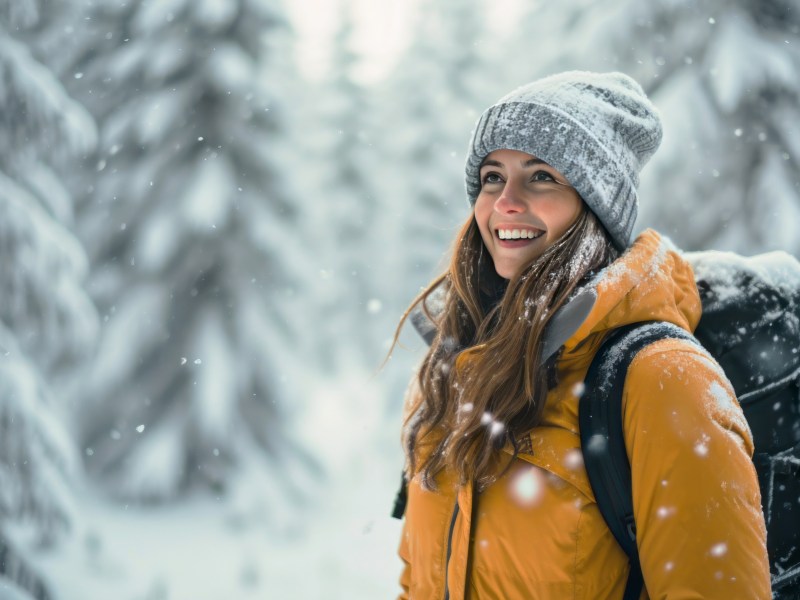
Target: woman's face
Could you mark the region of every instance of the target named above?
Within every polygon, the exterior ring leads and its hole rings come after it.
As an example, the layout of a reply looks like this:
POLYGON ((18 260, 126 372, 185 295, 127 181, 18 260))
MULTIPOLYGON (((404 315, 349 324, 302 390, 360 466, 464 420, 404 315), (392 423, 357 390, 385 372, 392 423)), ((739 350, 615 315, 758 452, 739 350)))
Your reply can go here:
POLYGON ((502 149, 490 153, 484 160, 480 169, 481 189, 475 204, 474 213, 483 241, 493 259, 496 271, 502 278, 511 279, 528 263, 538 257, 567 231, 583 210, 583 201, 559 171, 532 155, 518 151, 502 149))

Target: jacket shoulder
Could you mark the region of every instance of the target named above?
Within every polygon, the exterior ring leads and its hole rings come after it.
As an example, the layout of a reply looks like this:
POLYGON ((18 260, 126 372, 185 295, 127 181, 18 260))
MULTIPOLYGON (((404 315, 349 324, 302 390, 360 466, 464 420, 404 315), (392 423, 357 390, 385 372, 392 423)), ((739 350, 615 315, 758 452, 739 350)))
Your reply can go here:
POLYGON ((650 597, 670 597, 692 590, 694 597, 769 598, 769 572, 765 544, 766 534, 757 477, 751 458, 753 450, 751 433, 729 381, 721 368, 703 348, 685 340, 660 340, 642 350, 633 361, 627 375, 623 397, 625 446, 630 459, 634 510, 642 569, 650 597), (736 577, 737 573, 748 573, 748 577, 736 577))
POLYGON ((679 436, 687 431, 714 425, 726 430, 752 456, 753 449, 751 432, 728 378, 722 368, 702 346, 687 340, 665 339, 654 343, 641 350, 632 362, 627 375, 623 397, 626 441, 628 437, 627 433, 658 425, 658 429, 671 429, 673 434, 679 436), (653 421, 660 418, 665 420, 659 424, 653 421))

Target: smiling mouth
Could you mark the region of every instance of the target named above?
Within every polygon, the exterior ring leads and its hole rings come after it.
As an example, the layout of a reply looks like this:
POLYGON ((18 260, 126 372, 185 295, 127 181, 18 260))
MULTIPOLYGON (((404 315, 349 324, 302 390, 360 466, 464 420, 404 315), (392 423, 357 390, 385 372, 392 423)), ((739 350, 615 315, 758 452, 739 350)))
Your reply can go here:
POLYGON ((545 232, 541 230, 527 229, 512 229, 505 228, 501 229, 497 229, 495 232, 500 240, 515 240, 526 241, 533 240, 544 235, 545 232))

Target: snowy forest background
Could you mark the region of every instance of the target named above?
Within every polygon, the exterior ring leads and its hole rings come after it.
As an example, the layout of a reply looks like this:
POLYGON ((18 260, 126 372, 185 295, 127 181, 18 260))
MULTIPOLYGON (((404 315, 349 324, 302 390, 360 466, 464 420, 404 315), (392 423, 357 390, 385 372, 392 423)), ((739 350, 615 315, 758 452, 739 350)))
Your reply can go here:
MULTIPOLYGON (((639 80, 665 117, 665 142, 643 174, 639 228, 656 227, 686 249, 723 248, 748 254, 783 248, 800 257, 800 6, 793 0, 571 0, 555 3, 466 0, 420 0, 410 5, 406 43, 377 77, 359 75, 365 59, 354 4, 336 4, 324 68, 313 78, 301 66, 296 16, 277 0, 0 0, 0 598, 60 599, 386 598, 397 593, 399 523, 388 518, 402 465, 399 437, 403 393, 423 346, 411 331, 383 370, 379 370, 402 310, 441 266, 452 236, 468 212, 463 189, 463 158, 472 125, 481 111, 509 90, 540 76, 569 68, 625 71, 639 80)), ((389 18, 379 24, 389 35, 397 25, 389 18)))

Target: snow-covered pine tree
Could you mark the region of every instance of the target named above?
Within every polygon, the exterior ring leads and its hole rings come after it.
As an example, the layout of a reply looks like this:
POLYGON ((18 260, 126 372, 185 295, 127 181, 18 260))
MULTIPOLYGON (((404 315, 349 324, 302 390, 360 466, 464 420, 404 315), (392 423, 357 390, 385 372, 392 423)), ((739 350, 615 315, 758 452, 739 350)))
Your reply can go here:
POLYGON ((81 285, 88 268, 85 253, 69 229, 72 218, 72 202, 54 168, 87 151, 95 141, 95 126, 87 113, 69 98, 55 76, 35 56, 37 35, 41 32, 40 3, 34 0, 0 1, 0 218, 0 398, 0 583, 7 589, 25 590, 37 599, 49 598, 47 589, 6 536, 7 526, 22 523, 31 525, 41 543, 50 544, 69 528, 74 516, 71 481, 78 463, 74 441, 62 422, 68 411, 62 391, 72 371, 92 350, 98 326, 96 311, 81 285))
POLYGON ((303 264, 295 250, 299 234, 291 192, 291 178, 298 175, 294 165, 276 164, 275 153, 284 140, 280 106, 273 91, 292 73, 266 70, 265 48, 288 28, 277 2, 266 0, 131 2, 100 0, 87 7, 86 29, 77 33, 90 41, 64 71, 79 74, 72 88, 97 119, 101 134, 100 151, 84 174, 87 195, 78 217, 94 268, 90 287, 104 318, 100 352, 87 378, 81 412, 87 467, 118 497, 143 500, 165 500, 195 485, 221 490, 243 480, 232 475, 247 468, 262 492, 285 500, 295 488, 300 453, 286 431, 284 401, 287 394, 280 358, 292 354, 293 319, 303 318, 302 306, 289 307, 303 264))
POLYGON ((496 91, 486 83, 489 70, 481 48, 481 39, 484 34, 483 3, 474 0, 460 3, 423 2, 418 9, 418 21, 411 44, 382 90, 385 121, 395 124, 388 140, 383 192, 386 196, 386 222, 393 234, 387 241, 391 243, 389 250, 398 257, 400 264, 387 274, 385 283, 396 291, 391 295, 399 299, 400 304, 392 307, 397 312, 436 274, 456 230, 468 213, 464 184, 464 157, 470 132, 480 112, 496 91))
POLYGON ((0 113, 0 241, 3 259, 0 263, 0 343, 2 347, 0 387, 0 475, 4 492, 0 497, 0 516, 5 519, 29 517, 40 523, 43 535, 49 536, 69 524, 66 476, 74 457, 73 445, 59 420, 65 409, 52 391, 91 352, 97 327, 97 315, 81 284, 88 267, 83 249, 68 228, 72 215, 71 199, 53 170, 54 164, 86 151, 95 141, 95 128, 88 114, 68 97, 56 78, 30 51, 40 5, 32 0, 0 4, 0 103, 3 109, 0 113))
POLYGON ((627 0, 580 1, 561 6, 542 4, 531 10, 520 34, 530 40, 530 50, 554 47, 556 40, 576 40, 558 46, 558 53, 549 52, 533 76, 570 68, 626 71, 639 80, 663 113, 665 134, 662 146, 643 173, 639 227, 656 226, 686 249, 717 248, 749 253, 779 248, 800 254, 800 81, 800 6, 790 0, 738 0, 732 3, 721 0, 660 0, 644 3, 627 0))
POLYGON ((349 4, 344 6, 333 41, 328 75, 320 82, 312 84, 310 96, 321 100, 311 107, 314 120, 313 132, 297 140, 305 155, 299 159, 313 176, 304 178, 302 196, 304 200, 298 203, 299 219, 316 240, 314 254, 310 262, 312 271, 318 278, 314 294, 320 315, 324 315, 324 326, 314 335, 312 352, 317 355, 323 370, 328 373, 375 369, 383 338, 375 331, 381 305, 375 279, 382 270, 382 255, 369 250, 382 246, 383 232, 375 228, 382 200, 376 190, 376 181, 382 168, 382 157, 376 154, 372 141, 375 129, 371 90, 358 80, 356 74, 360 59, 354 48, 354 24, 349 4))
MULTIPOLYGON (((390 124, 375 140, 382 163, 378 185, 381 198, 381 221, 377 229, 382 235, 381 249, 388 259, 377 283, 384 291, 385 337, 390 338, 400 316, 414 297, 445 267, 453 238, 469 212, 464 185, 464 158, 471 131, 482 109, 490 103, 498 92, 491 84, 495 71, 487 61, 483 40, 486 36, 484 3, 477 0, 446 2, 427 0, 418 6, 411 43, 379 91, 380 122, 390 124)), ((400 349, 393 354, 393 366, 388 374, 391 396, 399 407, 412 370, 411 363, 420 358, 400 349)), ((416 350, 419 337, 412 332, 407 339, 416 350)))
MULTIPOLYGON (((304 179, 298 208, 303 226, 317 241, 314 255, 309 258, 315 278, 312 295, 317 311, 317 326, 303 335, 308 362, 313 361, 319 376, 305 383, 309 399, 300 431, 309 440, 325 439, 325 453, 320 457, 331 485, 318 496, 325 499, 325 511, 342 504, 356 509, 353 514, 369 514, 370 493, 360 494, 356 500, 348 490, 358 488, 364 491, 386 489, 394 485, 396 468, 386 469, 385 449, 397 450, 393 426, 386 427, 387 412, 385 378, 378 383, 373 376, 386 351, 385 343, 393 325, 382 305, 392 294, 384 285, 397 275, 387 273, 394 224, 384 220, 387 198, 382 192, 383 178, 392 167, 382 150, 381 136, 391 136, 394 122, 377 120, 374 87, 358 76, 361 58, 356 49, 357 26, 349 1, 340 10, 331 43, 330 64, 324 79, 309 84, 305 123, 312 123, 296 141, 299 152, 297 162, 309 174, 304 179)), ((392 414, 393 425, 398 415, 392 414)))

